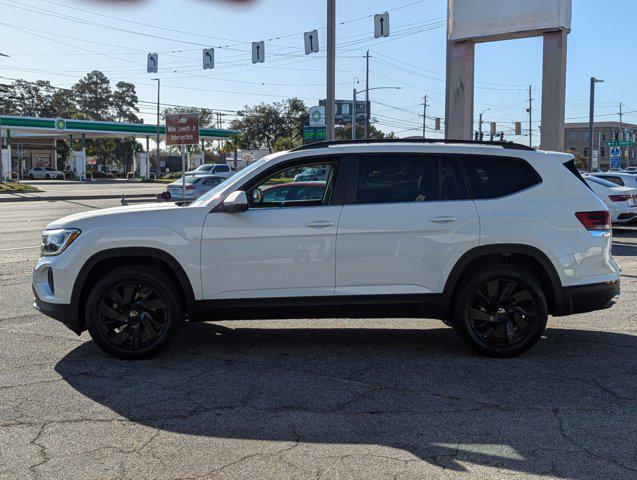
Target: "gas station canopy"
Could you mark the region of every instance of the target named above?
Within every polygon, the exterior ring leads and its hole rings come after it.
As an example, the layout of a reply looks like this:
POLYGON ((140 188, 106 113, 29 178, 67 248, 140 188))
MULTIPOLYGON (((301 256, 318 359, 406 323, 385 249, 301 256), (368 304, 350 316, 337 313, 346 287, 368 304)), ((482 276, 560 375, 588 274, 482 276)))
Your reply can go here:
MULTIPOLYGON (((56 118, 44 118, 0 115, 0 128, 11 131, 11 136, 25 136, 30 134, 41 137, 45 136, 50 138, 63 137, 70 135, 84 135, 88 138, 113 137, 157 137, 157 125, 148 124, 126 123, 56 118)), ((239 130, 199 128, 199 139, 212 140, 226 140, 235 135, 240 134, 239 130)), ((159 125, 159 134, 162 140, 165 136, 165 125, 159 125)))

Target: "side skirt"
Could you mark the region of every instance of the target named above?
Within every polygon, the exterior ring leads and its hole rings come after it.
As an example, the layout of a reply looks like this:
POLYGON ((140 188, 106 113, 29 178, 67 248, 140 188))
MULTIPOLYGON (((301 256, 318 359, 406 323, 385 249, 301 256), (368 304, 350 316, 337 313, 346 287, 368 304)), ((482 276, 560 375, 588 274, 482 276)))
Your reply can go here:
POLYGON ((195 302, 196 314, 190 316, 192 321, 223 320, 278 319, 335 318, 440 318, 440 310, 443 294, 411 294, 409 295, 349 296, 273 298, 207 300, 195 302))

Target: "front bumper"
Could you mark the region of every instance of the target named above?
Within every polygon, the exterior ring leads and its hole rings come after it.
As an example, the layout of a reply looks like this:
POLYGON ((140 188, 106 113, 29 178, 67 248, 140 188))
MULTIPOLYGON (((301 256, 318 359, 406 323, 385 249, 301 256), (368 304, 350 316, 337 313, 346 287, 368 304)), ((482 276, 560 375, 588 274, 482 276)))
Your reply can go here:
POLYGON ((560 315, 567 315, 587 312, 604 309, 609 307, 613 304, 612 300, 620 294, 620 280, 616 281, 577 286, 567 287, 563 287, 563 311, 560 315))
POLYGON ((34 308, 35 308, 42 313, 64 324, 68 328, 77 334, 80 335, 83 329, 81 328, 79 320, 77 316, 77 309, 74 309, 71 304, 60 304, 42 301, 38 296, 36 290, 32 287, 34 295, 34 308))

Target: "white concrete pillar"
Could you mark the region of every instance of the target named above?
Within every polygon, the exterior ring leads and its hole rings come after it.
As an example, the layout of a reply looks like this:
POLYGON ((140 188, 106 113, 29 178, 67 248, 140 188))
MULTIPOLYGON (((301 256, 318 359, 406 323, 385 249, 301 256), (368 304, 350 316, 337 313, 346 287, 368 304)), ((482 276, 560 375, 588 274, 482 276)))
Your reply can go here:
POLYGON ((564 133, 565 111, 567 41, 567 31, 560 31, 543 34, 543 70, 542 93, 541 128, 541 137, 540 148, 547 150, 564 151, 564 133))
POLYGON ((447 47, 446 107, 445 138, 471 140, 473 136, 474 71, 475 57, 475 44, 471 42, 461 42, 455 43, 448 40, 447 47))

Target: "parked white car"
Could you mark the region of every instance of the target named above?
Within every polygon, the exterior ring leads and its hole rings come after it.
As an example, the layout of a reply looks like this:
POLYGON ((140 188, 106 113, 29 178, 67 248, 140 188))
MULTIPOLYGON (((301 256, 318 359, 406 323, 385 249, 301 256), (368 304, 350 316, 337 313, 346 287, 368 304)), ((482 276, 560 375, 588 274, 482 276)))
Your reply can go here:
POLYGON ((161 197, 167 200, 179 201, 188 200, 193 200, 199 197, 203 194, 214 188, 227 179, 224 176, 204 174, 200 175, 185 176, 185 186, 186 190, 184 195, 183 183, 181 178, 167 185, 167 191, 170 195, 161 197))
POLYGON ((71 215, 50 223, 43 232, 42 255, 35 267, 32 284, 37 308, 79 333, 86 330, 104 351, 122 358, 146 358, 168 346, 184 323, 216 319, 401 317, 439 318, 452 325, 465 343, 480 354, 499 357, 514 356, 532 347, 544 332, 549 315, 560 316, 606 308, 619 291, 620 270, 611 254, 611 213, 577 172, 572 154, 537 151, 521 144, 393 140, 367 143, 338 142, 310 144, 291 151, 275 153, 257 161, 186 206, 167 203, 126 206, 71 215), (327 173, 322 193, 269 201, 268 187, 294 181, 294 172, 320 167, 327 173))
POLYGON ((64 173, 58 170, 53 169, 48 167, 36 167, 27 171, 27 178, 32 179, 60 179, 64 178, 64 173))
POLYGON ((619 186, 624 186, 632 188, 637 188, 637 175, 632 173, 620 172, 610 172, 597 172, 590 174, 596 177, 609 181, 619 186))
POLYGON ((621 224, 634 222, 637 218, 637 189, 633 188, 620 186, 604 179, 591 175, 585 175, 585 179, 587 183, 595 193, 607 206, 611 212, 612 222, 621 224))
POLYGON ((234 173, 228 164, 204 164, 191 171, 185 173, 190 174, 208 174, 220 176, 227 178, 231 177, 234 173))

